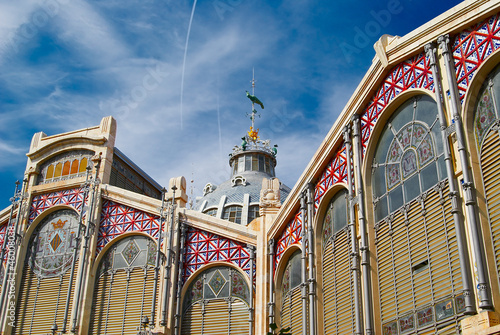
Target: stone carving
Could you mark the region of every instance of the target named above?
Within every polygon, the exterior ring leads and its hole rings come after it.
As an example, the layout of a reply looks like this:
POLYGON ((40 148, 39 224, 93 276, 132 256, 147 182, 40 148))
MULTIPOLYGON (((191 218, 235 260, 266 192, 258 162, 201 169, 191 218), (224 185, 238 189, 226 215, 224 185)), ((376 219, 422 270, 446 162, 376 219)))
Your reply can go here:
POLYGON ((265 208, 277 208, 281 207, 280 196, 280 183, 279 179, 275 178, 271 179, 264 178, 262 182, 262 188, 260 194, 260 201, 261 215, 263 214, 262 211, 265 208))

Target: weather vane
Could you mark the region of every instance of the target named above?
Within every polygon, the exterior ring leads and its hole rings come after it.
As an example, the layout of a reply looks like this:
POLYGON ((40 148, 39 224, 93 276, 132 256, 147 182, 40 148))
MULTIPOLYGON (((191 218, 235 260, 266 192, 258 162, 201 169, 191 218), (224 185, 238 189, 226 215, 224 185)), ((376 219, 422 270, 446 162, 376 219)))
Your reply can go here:
POLYGON ((255 83, 254 70, 253 68, 252 82, 251 80, 252 86, 252 94, 250 94, 247 90, 246 93, 247 97, 251 100, 252 104, 252 109, 250 117, 252 124, 248 133, 249 139, 254 142, 256 142, 259 138, 258 133, 259 129, 255 129, 255 116, 257 115, 257 111, 255 108, 255 104, 261 105, 259 106, 263 109, 264 109, 264 105, 263 104, 255 95, 255 83))

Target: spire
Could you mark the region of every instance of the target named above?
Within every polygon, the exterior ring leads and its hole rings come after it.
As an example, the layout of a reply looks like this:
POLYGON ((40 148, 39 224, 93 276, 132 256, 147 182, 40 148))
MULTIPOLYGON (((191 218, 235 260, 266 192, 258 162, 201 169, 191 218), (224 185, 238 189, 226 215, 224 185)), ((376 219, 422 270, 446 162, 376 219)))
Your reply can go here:
POLYGON ((255 79, 254 70, 253 68, 252 75, 252 94, 249 94, 248 90, 246 93, 247 97, 251 100, 251 111, 250 118, 252 122, 248 136, 249 140, 255 142, 259 139, 258 133, 259 129, 255 129, 255 118, 258 114, 259 118, 260 116, 255 108, 255 104, 261 105, 259 106, 263 109, 264 109, 264 105, 263 104, 255 95, 255 79))

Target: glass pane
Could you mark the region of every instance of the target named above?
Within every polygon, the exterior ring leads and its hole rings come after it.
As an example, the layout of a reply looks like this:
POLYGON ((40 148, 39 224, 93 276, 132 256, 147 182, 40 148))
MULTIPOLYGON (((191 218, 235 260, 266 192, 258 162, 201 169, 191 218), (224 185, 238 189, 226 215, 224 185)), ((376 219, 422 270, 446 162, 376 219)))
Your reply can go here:
POLYGON ((347 202, 345 197, 348 191, 342 191, 337 193, 332 201, 333 205, 333 224, 334 232, 339 231, 347 225, 347 202))
POLYGON ((444 159, 444 155, 442 155, 438 160, 439 178, 439 180, 442 180, 447 179, 446 165, 444 159))
POLYGON ((395 132, 399 132, 400 129, 407 123, 412 120, 413 120, 413 99, 411 99, 402 104, 402 105, 395 113, 392 117, 390 121, 391 124, 395 131, 395 132))
POLYGON ((300 285, 302 280, 301 275, 301 252, 302 251, 298 250, 292 256, 290 260, 291 264, 291 271, 290 275, 291 285, 291 289, 295 287, 300 285))
POLYGON ((54 172, 54 165, 50 165, 47 170, 46 179, 50 179, 53 178, 54 172))
POLYGON ((374 161, 377 163, 384 163, 386 160, 386 155, 390 144, 391 144, 393 137, 393 135, 389 128, 386 126, 383 131, 379 138, 379 142, 378 144, 376 153, 374 157, 374 161))
POLYGON ((415 119, 422 121, 428 125, 431 126, 436 119, 438 114, 437 105, 431 97, 424 95, 420 96, 417 104, 417 111, 415 119))
POLYGON ((398 164, 389 164, 385 166, 387 167, 386 168, 387 186, 386 186, 388 190, 391 189, 400 183, 401 178, 400 173, 400 165, 398 164))
POLYGON ((70 174, 76 174, 78 172, 79 162, 79 161, 75 159, 72 163, 71 168, 70 174))
POLYGON ((412 174, 417 170, 417 158, 415 153, 416 152, 411 149, 406 151, 402 157, 401 163, 401 167, 403 178, 404 179, 405 179, 412 174))
POLYGON ((70 174, 70 169, 71 163, 70 161, 66 161, 64 164, 62 175, 65 176, 70 174))
POLYGON ((385 173, 384 172, 385 168, 383 166, 381 167, 375 168, 372 178, 372 188, 374 196, 374 197, 378 197, 386 193, 385 173))
MULTIPOLYGON (((493 93, 497 108, 500 104, 500 66, 496 66, 498 67, 494 70, 493 79, 492 78, 493 83, 492 92, 493 93)), ((497 109, 496 113, 497 119, 499 114, 497 109)))
POLYGON ((238 171, 239 173, 244 172, 245 164, 245 158, 244 156, 240 156, 238 159, 238 171))
POLYGON ((422 141, 419 146, 417 151, 418 155, 419 167, 422 167, 429 163, 435 156, 434 155, 433 142, 431 136, 427 135, 422 141))
POLYGON ((387 197, 386 198, 385 196, 380 199, 375 208, 375 218, 377 222, 385 218, 388 214, 387 197))
POLYGON ((238 160, 234 160, 233 163, 233 176, 236 172, 237 174, 238 168, 238 160))
POLYGON ((147 250, 142 250, 137 257, 136 257, 131 265, 135 267, 140 267, 146 264, 147 260, 147 250))
POLYGON ((404 183, 405 198, 405 202, 409 202, 415 198, 420 194, 419 175, 414 175, 414 176, 410 178, 406 181, 404 183))
POLYGON ((259 162, 259 168, 258 170, 262 172, 264 171, 264 156, 260 155, 258 156, 259 162))
POLYGON ((245 171, 250 171, 251 169, 251 157, 252 156, 248 155, 246 156, 245 157, 245 171))
POLYGON ((252 171, 258 171, 258 166, 259 162, 258 161, 258 157, 256 155, 252 155, 252 171))
POLYGON ((120 253, 115 253, 113 263, 113 268, 116 269, 120 269, 128 267, 128 265, 125 260, 120 253))
POLYGON ((445 319, 454 315, 453 305, 453 301, 451 299, 446 301, 438 303, 435 307, 436 313, 436 321, 439 321, 445 319))
POLYGON ((437 184, 438 180, 436 164, 434 162, 422 170, 421 175, 423 188, 423 192, 431 188, 437 184))
POLYGON ((436 153, 438 156, 443 153, 444 149, 442 141, 442 137, 440 128, 439 119, 437 123, 432 127, 431 132, 433 136, 432 136, 434 140, 433 142, 435 145, 435 149, 436 153))
POLYGON ((62 163, 57 163, 55 170, 54 177, 60 177, 62 172, 62 163))
POLYGON ((86 170, 86 169, 88 162, 87 158, 83 158, 80 163, 80 164, 79 172, 85 172, 86 170))
POLYGON ((389 193, 388 197, 389 199, 389 203, 390 211, 392 212, 400 208, 403 204, 403 199, 402 188, 403 187, 399 186, 393 190, 389 193))

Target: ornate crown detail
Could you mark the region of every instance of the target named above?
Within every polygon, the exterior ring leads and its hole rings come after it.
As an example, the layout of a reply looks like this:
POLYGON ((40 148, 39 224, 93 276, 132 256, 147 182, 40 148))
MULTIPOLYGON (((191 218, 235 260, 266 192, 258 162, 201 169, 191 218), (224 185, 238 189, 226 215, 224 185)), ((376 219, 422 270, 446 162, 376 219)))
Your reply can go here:
POLYGON ((52 222, 51 224, 52 224, 54 229, 62 229, 68 220, 62 221, 60 218, 57 222, 57 223, 52 222))

